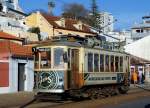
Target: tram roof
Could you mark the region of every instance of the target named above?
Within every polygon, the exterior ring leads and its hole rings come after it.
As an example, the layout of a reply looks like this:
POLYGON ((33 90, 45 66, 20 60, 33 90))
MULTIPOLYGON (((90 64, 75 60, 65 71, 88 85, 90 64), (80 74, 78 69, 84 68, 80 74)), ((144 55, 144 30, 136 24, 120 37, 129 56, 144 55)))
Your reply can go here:
MULTIPOLYGON (((40 47, 55 46, 61 46, 76 47, 81 47, 85 48, 94 49, 108 51, 112 52, 125 53, 124 51, 116 48, 115 49, 107 48, 104 46, 97 45, 101 43, 94 43, 98 41, 96 41, 95 40, 93 44, 89 44, 88 41, 88 39, 84 37, 76 36, 74 36, 70 35, 72 36, 63 35, 55 37, 51 40, 48 40, 41 42, 37 45, 34 47, 40 47)), ((100 38, 99 42, 101 40, 100 38)))
POLYGON ((49 46, 55 45, 58 46, 67 46, 78 47, 82 47, 83 45, 77 42, 60 42, 50 41, 45 43, 39 44, 35 47, 49 46))
POLYGON ((41 47, 54 46, 63 46, 76 47, 82 47, 86 48, 97 49, 101 50, 114 52, 123 53, 128 55, 130 54, 128 54, 123 51, 116 50, 112 50, 101 48, 97 46, 98 47, 92 47, 76 42, 55 42, 51 41, 49 42, 40 44, 35 47, 41 47))

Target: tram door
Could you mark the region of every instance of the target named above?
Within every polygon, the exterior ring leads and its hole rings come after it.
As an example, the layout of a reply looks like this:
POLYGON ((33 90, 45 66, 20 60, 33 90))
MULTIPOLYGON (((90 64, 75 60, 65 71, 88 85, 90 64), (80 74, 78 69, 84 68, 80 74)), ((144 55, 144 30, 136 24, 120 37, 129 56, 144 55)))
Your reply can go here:
POLYGON ((70 81, 70 87, 73 89, 75 89, 79 87, 79 50, 77 49, 72 49, 71 52, 71 68, 70 81))

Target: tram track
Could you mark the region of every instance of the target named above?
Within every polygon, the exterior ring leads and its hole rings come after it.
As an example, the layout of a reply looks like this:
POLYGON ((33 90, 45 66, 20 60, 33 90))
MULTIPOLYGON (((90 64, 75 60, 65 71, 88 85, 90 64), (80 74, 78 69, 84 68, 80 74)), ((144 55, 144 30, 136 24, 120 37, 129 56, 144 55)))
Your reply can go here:
POLYGON ((47 108, 51 107, 49 108, 61 106, 69 104, 77 103, 85 101, 86 100, 78 101, 68 101, 70 100, 66 101, 55 101, 51 100, 53 101, 47 101, 43 102, 43 101, 40 102, 36 101, 38 102, 34 101, 34 103, 31 103, 31 101, 19 107, 20 108, 30 108, 30 104, 31 106, 31 108, 32 108, 33 105, 33 108, 37 108, 35 107, 38 106, 40 103, 41 107, 40 105, 40 108, 47 108), (44 106, 41 104, 44 104, 47 103, 50 105, 44 106))

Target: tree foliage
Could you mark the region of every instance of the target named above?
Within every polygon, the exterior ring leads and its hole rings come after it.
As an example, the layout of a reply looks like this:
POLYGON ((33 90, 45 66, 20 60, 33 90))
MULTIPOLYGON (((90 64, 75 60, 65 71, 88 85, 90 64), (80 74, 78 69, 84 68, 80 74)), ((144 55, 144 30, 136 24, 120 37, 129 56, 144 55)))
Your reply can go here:
POLYGON ((76 3, 66 4, 63 6, 63 11, 62 16, 65 18, 70 18, 80 20, 85 23, 89 25, 98 29, 99 29, 99 24, 97 18, 98 20, 99 16, 97 9, 97 6, 95 6, 95 1, 93 5, 92 3, 93 7, 92 5, 93 9, 92 7, 91 10, 86 9, 84 6, 84 5, 76 3))
POLYGON ((76 3, 73 3, 69 4, 65 4, 63 7, 63 12, 62 16, 66 18, 78 19, 79 20, 84 20, 87 15, 88 17, 89 11, 90 10, 88 10, 81 4, 76 3))
POLYGON ((29 32, 37 34, 38 36, 39 41, 41 41, 41 39, 40 28, 38 27, 33 27, 28 30, 29 32))

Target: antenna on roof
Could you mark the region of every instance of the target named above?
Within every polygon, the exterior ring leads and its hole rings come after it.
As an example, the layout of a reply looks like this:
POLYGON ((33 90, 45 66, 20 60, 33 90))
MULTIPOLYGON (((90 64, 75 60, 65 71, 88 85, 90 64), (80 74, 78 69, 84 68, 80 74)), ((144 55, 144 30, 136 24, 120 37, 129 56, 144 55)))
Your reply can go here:
POLYGON ((50 15, 53 15, 53 9, 55 6, 55 4, 53 0, 49 0, 48 5, 48 10, 50 15))

